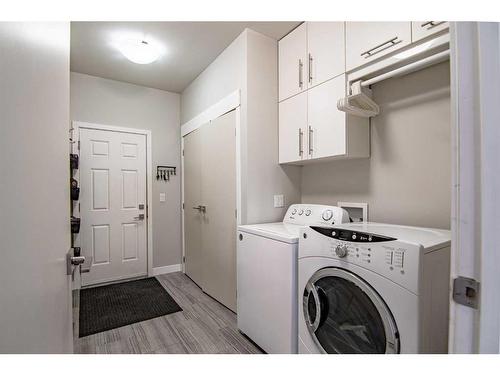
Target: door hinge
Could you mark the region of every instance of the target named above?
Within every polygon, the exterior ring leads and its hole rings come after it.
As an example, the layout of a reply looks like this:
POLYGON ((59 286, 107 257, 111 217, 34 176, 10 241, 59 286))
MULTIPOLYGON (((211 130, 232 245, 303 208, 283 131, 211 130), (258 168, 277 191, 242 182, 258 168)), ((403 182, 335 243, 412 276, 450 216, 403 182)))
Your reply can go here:
POLYGON ((185 256, 183 256, 183 263, 185 263, 185 256))
POLYGON ((480 283, 474 279, 459 276, 453 280, 453 299, 456 303, 470 307, 476 309, 478 308, 479 291, 480 283))
POLYGON ((184 150, 182 150, 182 156, 184 156, 184 150))
POLYGON ((237 209, 235 209, 235 218, 237 218, 237 209))
POLYGON ((78 140, 77 145, 78 150, 80 150, 80 140, 78 140))
POLYGON ((183 202, 182 204, 182 209, 186 208, 185 207, 185 204, 183 202))

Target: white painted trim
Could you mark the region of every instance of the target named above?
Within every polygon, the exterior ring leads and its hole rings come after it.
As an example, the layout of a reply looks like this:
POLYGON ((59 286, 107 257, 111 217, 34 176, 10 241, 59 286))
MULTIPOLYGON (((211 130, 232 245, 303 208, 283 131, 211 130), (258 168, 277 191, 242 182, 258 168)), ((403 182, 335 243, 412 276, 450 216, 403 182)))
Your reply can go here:
POLYGON ((238 89, 210 107, 199 114, 184 124, 181 125, 181 138, 193 131, 197 129, 203 125, 228 112, 234 109, 240 105, 240 90, 238 89))
POLYGON ((182 249, 181 260, 182 272, 185 273, 185 260, 184 262, 185 256, 185 205, 184 178, 184 136, 181 135, 181 156, 180 154, 181 162, 181 230, 182 242, 181 240, 182 249))
POLYGON ((140 129, 108 125, 76 121, 72 122, 73 130, 73 134, 79 134, 79 129, 82 128, 127 133, 146 135, 146 159, 147 199, 147 270, 148 276, 153 276, 153 240, 152 217, 152 185, 153 181, 152 174, 152 130, 140 129))
POLYGON ((171 265, 160 267, 154 267, 152 271, 152 276, 154 276, 171 273, 176 272, 178 272, 182 270, 182 264, 173 264, 175 265, 171 265))

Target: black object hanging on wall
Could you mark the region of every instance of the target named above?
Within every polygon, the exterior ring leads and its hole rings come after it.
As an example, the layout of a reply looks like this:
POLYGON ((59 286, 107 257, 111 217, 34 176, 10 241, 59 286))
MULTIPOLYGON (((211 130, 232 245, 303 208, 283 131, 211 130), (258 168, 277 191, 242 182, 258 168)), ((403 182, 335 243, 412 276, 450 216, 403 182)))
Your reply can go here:
POLYGON ((71 219, 71 233, 76 234, 74 233, 79 233, 80 229, 80 225, 81 219, 72 216, 71 219))
POLYGON ((71 170, 73 170, 78 169, 79 165, 79 158, 78 154, 70 154, 70 166, 71 170))
POLYGON ((156 179, 159 180, 168 181, 170 180, 170 176, 175 176, 176 174, 176 167, 174 166, 157 166, 157 170, 156 179))
POLYGON ((78 186, 78 182, 73 178, 71 178, 71 198, 74 202, 75 201, 79 199, 79 195, 80 189, 78 186))

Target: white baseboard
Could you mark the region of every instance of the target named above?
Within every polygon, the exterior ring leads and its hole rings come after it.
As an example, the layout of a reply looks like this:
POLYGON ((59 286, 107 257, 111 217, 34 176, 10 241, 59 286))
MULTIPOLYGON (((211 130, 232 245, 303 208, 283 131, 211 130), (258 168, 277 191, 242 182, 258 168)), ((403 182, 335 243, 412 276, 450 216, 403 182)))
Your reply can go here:
POLYGON ((166 274, 174 272, 178 272, 182 270, 181 264, 176 264, 167 266, 159 267, 153 267, 153 276, 161 275, 162 274, 166 274))

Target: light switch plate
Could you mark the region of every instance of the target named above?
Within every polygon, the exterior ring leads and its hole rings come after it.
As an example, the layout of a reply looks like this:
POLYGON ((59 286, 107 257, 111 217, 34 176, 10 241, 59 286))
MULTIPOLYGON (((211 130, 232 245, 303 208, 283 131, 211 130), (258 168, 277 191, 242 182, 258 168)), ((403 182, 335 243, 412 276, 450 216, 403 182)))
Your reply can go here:
POLYGON ((274 206, 275 208, 279 208, 284 207, 284 195, 274 195, 274 206))
POLYGON ((166 200, 166 194, 164 193, 160 193, 160 202, 165 202, 166 200))

